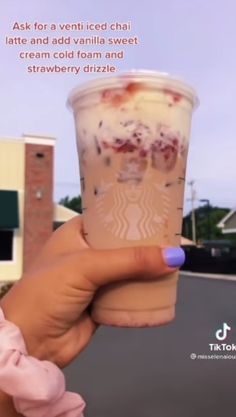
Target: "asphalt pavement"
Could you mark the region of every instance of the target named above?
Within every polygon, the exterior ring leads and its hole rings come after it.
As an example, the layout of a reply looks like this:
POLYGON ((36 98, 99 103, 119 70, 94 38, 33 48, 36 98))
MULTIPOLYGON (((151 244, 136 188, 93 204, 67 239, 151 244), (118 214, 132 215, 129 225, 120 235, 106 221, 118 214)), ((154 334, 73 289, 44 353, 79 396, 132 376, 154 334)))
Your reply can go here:
POLYGON ((236 351, 210 351, 209 344, 217 343, 236 344, 236 282, 211 279, 194 276, 183 276, 180 280, 176 318, 174 322, 168 325, 157 328, 145 329, 121 329, 101 326, 87 349, 65 371, 68 389, 80 393, 85 399, 87 404, 85 416, 92 417, 236 417, 236 351), (215 336, 216 329, 222 328, 224 321, 231 329, 226 340, 219 342, 215 336), (235 356, 235 359, 198 359, 197 355, 210 355, 235 356))

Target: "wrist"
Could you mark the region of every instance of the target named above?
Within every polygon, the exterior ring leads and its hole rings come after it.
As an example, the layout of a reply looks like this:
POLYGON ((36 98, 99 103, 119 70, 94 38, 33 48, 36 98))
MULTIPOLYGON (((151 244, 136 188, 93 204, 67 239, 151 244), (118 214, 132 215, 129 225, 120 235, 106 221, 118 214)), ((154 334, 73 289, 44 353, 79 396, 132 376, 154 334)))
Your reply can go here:
POLYGON ((49 354, 45 346, 45 341, 39 339, 34 336, 34 328, 30 324, 30 318, 21 316, 21 310, 16 310, 12 302, 5 297, 1 300, 0 307, 2 309, 6 320, 16 325, 20 330, 23 337, 28 354, 40 360, 46 360, 53 361, 49 354))

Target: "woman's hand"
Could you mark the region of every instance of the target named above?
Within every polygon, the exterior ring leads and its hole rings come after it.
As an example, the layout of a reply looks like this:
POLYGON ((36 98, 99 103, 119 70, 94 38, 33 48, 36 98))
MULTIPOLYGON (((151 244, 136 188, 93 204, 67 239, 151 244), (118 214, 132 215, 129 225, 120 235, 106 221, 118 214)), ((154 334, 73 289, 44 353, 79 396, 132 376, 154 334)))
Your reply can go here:
POLYGON ((156 247, 142 247, 108 250, 94 250, 90 249, 83 238, 82 227, 82 219, 78 216, 59 228, 51 237, 31 267, 4 297, 0 303, 7 320, 14 322, 21 330, 24 337, 29 354, 40 359, 49 360, 61 367, 68 365, 84 348, 88 343, 97 327, 88 313, 87 308, 91 302, 97 289, 102 285, 121 280, 141 277, 145 273, 146 277, 152 279, 170 272, 174 269, 167 266, 164 259, 162 250, 156 247))

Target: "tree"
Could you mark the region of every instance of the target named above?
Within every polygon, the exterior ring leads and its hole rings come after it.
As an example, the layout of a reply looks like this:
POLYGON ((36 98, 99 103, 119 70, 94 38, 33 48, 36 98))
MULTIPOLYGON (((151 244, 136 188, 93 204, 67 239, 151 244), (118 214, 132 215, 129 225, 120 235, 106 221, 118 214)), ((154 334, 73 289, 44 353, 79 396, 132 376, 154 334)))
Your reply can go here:
MULTIPOLYGON (((209 206, 205 205, 199 207, 195 210, 196 226, 196 230, 197 240, 210 240, 225 239, 230 240, 230 236, 229 238, 222 234, 222 231, 216 226, 231 209, 209 206)), ((185 216, 183 220, 183 228, 182 232, 185 237, 192 239, 191 212, 185 216)))
POLYGON ((71 198, 68 197, 70 196, 67 196, 63 198, 59 201, 59 205, 60 204, 72 210, 76 211, 76 212, 81 214, 82 212, 82 202, 80 194, 79 196, 71 198))

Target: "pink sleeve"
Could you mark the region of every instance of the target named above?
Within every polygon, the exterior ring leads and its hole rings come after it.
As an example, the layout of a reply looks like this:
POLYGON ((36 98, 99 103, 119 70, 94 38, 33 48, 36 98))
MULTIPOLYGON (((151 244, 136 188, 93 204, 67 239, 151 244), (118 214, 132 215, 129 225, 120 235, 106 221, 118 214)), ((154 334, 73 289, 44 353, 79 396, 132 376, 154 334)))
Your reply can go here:
POLYGON ((8 394, 13 397, 14 405, 17 411, 27 417, 83 417, 83 411, 85 406, 85 402, 79 394, 66 392, 65 387, 65 378, 61 370, 53 363, 46 361, 41 361, 28 355, 23 337, 18 327, 9 321, 5 320, 3 312, 0 307, 0 390, 8 394))

